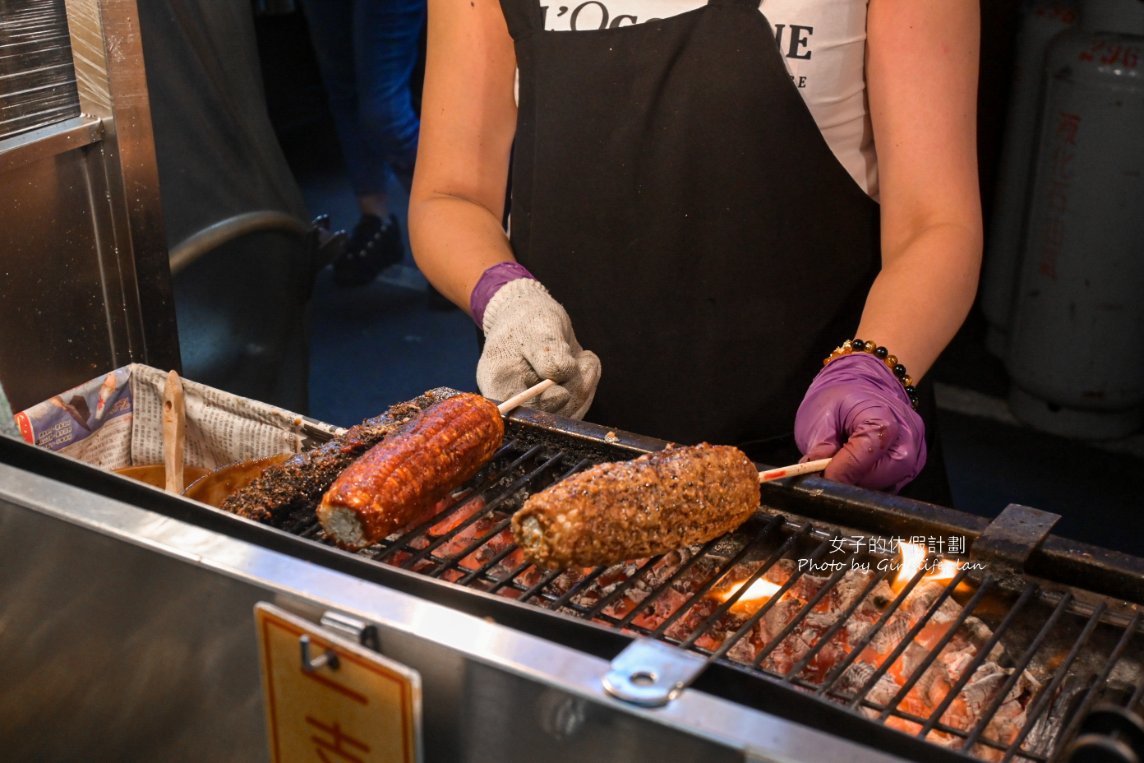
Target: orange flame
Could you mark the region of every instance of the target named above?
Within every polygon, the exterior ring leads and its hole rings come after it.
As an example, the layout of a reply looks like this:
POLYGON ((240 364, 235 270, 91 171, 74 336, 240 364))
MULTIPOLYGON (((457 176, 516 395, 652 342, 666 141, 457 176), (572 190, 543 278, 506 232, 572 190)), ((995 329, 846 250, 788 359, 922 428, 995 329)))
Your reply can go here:
MULTIPOLYGON (((927 553, 925 547, 919 544, 911 543, 900 543, 901 564, 893 584, 893 588, 900 589, 906 585, 926 562, 927 553)), ((958 565, 956 561, 949 559, 940 559, 934 567, 928 570, 925 576, 927 580, 936 581, 949 580, 954 578, 958 572, 958 565)))
MULTIPOLYGON (((775 595, 782 586, 764 578, 759 578, 749 586, 735 602, 732 606, 733 609, 747 606, 757 603, 764 603, 775 595)), ((745 579, 732 584, 729 588, 715 594, 715 598, 722 602, 729 601, 746 583, 745 579)))

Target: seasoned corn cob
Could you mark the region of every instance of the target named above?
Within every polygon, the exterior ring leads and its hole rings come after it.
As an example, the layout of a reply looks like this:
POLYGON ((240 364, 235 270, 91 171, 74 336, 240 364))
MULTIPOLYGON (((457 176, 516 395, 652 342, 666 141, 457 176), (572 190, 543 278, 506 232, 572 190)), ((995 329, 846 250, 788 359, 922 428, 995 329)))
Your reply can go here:
POLYGON ((651 556, 711 539, 734 529, 752 515, 759 503, 758 470, 746 455, 734 447, 705 444, 671 448, 628 461, 599 464, 567 478, 528 498, 511 522, 515 540, 530 560, 547 567, 592 566, 651 556))

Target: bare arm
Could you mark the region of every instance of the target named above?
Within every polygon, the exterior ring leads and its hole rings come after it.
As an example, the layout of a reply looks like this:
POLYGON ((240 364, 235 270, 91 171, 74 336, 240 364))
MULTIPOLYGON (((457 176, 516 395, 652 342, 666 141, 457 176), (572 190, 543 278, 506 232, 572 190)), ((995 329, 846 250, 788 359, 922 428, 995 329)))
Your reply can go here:
POLYGON ((976 135, 976 103, 980 20, 977 2, 970 0, 870 0, 868 17, 867 88, 879 166, 881 197, 882 269, 868 296, 857 336, 884 345, 904 363, 915 382, 927 371, 963 322, 973 302, 979 277, 983 236, 977 170, 976 135))
POLYGON ((441 293, 467 311, 470 293, 483 271, 495 263, 513 259, 502 224, 510 151, 515 128, 516 108, 514 97, 515 53, 498 0, 429 0, 427 55, 419 148, 409 207, 409 230, 413 255, 419 268, 441 293))

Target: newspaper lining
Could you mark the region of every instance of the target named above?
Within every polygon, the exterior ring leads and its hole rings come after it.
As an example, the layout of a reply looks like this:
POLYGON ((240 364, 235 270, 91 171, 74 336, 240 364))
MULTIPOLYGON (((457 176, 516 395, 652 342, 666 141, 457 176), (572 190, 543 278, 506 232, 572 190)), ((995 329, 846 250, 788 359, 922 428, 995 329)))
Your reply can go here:
MULTIPOLYGON (((142 364, 130 364, 66 391, 15 415, 16 422, 25 441, 61 453, 97 467, 110 470, 135 465, 159 464, 163 462, 162 432, 163 394, 168 372, 142 364)), ((229 393, 183 378, 186 415, 185 464, 212 470, 235 462, 283 453, 298 453, 308 444, 307 437, 316 431, 334 436, 344 430, 256 400, 229 393)))

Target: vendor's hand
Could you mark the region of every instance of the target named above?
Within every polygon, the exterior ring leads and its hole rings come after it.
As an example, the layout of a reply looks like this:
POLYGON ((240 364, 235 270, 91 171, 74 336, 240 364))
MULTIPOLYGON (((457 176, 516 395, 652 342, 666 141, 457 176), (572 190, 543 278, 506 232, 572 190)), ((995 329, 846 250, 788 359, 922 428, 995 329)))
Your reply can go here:
POLYGON ((590 407, 601 372, 600 360, 594 353, 584 350, 576 339, 567 313, 539 282, 530 278, 519 278, 500 286, 484 309, 482 325, 485 335, 485 346, 477 366, 477 383, 482 394, 495 400, 504 400, 544 379, 552 379, 556 384, 530 403, 540 409, 574 418, 582 418, 590 407))
POLYGON ((880 359, 865 353, 854 353, 836 359, 823 368, 813 380, 796 414, 795 421, 795 440, 806 461, 833 457, 823 474, 826 478, 874 489, 897 492, 918 475, 927 460, 923 421, 913 408, 902 384, 880 359))

